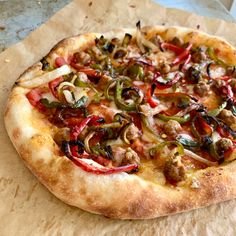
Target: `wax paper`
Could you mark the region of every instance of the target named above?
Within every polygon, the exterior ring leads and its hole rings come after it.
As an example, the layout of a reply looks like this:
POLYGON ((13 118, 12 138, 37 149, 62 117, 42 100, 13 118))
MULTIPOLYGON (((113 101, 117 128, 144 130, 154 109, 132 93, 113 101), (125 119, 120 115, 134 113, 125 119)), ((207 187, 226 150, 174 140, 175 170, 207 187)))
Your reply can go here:
POLYGON ((0 151, 0 235, 51 235, 146 235, 236 235, 236 199, 208 207, 180 214, 148 220, 115 220, 92 214, 66 204, 54 197, 34 176, 23 164, 8 137, 4 128, 3 115, 6 102, 9 93, 14 82, 23 71, 35 62, 39 60, 61 39, 85 32, 105 32, 115 28, 134 27, 137 21, 141 20, 142 25, 176 25, 197 28, 211 34, 223 37, 234 45, 236 41, 236 25, 217 19, 210 19, 191 13, 175 9, 167 9, 148 0, 118 0, 114 1, 104 0, 89 1, 83 0, 75 0, 57 13, 48 21, 33 32, 23 41, 9 48, 0 54, 0 151))

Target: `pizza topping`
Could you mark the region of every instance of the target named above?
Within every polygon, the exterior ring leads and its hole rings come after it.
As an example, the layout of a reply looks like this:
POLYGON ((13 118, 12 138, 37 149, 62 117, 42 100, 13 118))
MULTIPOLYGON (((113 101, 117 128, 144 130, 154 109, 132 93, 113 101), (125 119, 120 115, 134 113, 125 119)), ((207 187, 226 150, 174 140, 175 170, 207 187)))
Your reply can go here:
POLYGON ((56 89, 59 84, 63 81, 63 78, 61 77, 58 78, 50 82, 49 83, 49 88, 51 92, 54 96, 54 97, 58 99, 59 98, 58 95, 57 89, 56 89))
MULTIPOLYGON (((155 86, 150 86, 148 90, 147 91, 146 95, 147 103, 153 108, 157 107, 158 103, 158 102, 152 97, 154 92, 155 86)), ((144 106, 146 105, 143 105, 140 107, 144 106)))
POLYGON ((200 80, 194 87, 194 92, 198 94, 201 98, 202 97, 206 95, 208 95, 208 94, 210 91, 210 83, 209 85, 208 81, 204 80, 200 80))
POLYGON ((40 88, 35 88, 33 89, 29 92, 26 94, 26 96, 32 106, 36 107, 40 109, 43 107, 40 105, 40 101, 42 97, 42 94, 45 92, 40 88))
POLYGON ((57 57, 55 60, 55 65, 56 67, 60 67, 67 64, 66 60, 62 57, 57 57))
POLYGON ((127 47, 129 44, 132 38, 132 35, 131 35, 127 33, 126 33, 123 39, 122 44, 123 47, 127 47))
POLYGON ((153 81, 157 88, 161 90, 166 89, 171 87, 179 81, 181 77, 181 74, 177 72, 172 72, 171 74, 170 72, 164 80, 160 75, 156 74, 154 76, 154 81, 153 81))
POLYGON ((193 65, 189 67, 186 74, 186 78, 188 81, 189 82, 195 84, 196 84, 200 81, 201 77, 201 67, 197 64, 198 65, 193 65))
POLYGON ((169 136, 173 137, 173 138, 177 136, 182 129, 181 126, 178 121, 174 120, 170 120, 165 123, 163 129, 164 127, 164 132, 169 136))
POLYGON ((140 159, 137 153, 129 147, 129 148, 126 149, 125 156, 123 160, 122 159, 122 164, 126 165, 129 164, 135 164, 139 166, 140 164, 140 159))
POLYGON ((191 52, 193 62, 196 63, 200 63, 206 60, 207 58, 206 52, 207 48, 205 46, 201 46, 196 48, 193 50, 192 48, 192 54, 191 52))
POLYGON ((135 87, 122 87, 125 85, 119 79, 116 83, 115 94, 115 102, 118 108, 128 111, 132 111, 136 110, 137 105, 141 103, 143 99, 144 96, 142 92, 139 88, 135 87), (127 100, 122 98, 126 98, 127 96, 127 100))
POLYGON ((192 49, 192 44, 189 44, 183 52, 178 55, 172 63, 172 66, 174 66, 180 63, 187 58, 188 58, 188 57, 190 53, 191 47, 192 49))
POLYGON ((42 60, 40 61, 42 64, 42 70, 45 71, 49 71, 51 68, 49 62, 45 59, 47 58, 42 58, 42 60))
POLYGON ((226 63, 217 56, 216 51, 213 47, 208 47, 207 50, 208 51, 206 51, 210 58, 211 59, 217 64, 221 65, 226 66, 226 63))
POLYGON ((164 174, 166 178, 169 182, 174 183, 184 180, 186 176, 185 173, 185 168, 183 164, 182 165, 180 156, 175 156, 177 157, 171 158, 165 162, 164 170, 164 174))
MULTIPOLYGON (((114 38, 108 39, 103 36, 95 40, 93 44, 81 51, 75 51, 66 58, 56 56, 54 62, 48 63, 44 57, 43 70, 33 79, 25 78, 17 82, 20 86, 33 89, 26 94, 29 102, 47 117, 61 132, 57 132, 54 136, 56 143, 62 145, 62 149, 66 156, 84 170, 96 174, 109 174, 121 172, 134 172, 142 169, 143 164, 153 165, 153 169, 160 171, 168 184, 177 184, 186 178, 188 173, 202 168, 218 165, 225 161, 229 160, 236 143, 235 120, 236 114, 234 76, 235 68, 218 58, 217 50, 201 45, 197 47, 183 38, 173 38, 166 41, 163 36, 156 34, 150 36, 143 33, 138 22, 136 35, 133 39, 130 34, 125 34, 123 39, 114 38)), ((199 186, 192 184, 194 188, 199 186)))
POLYGON ((199 180, 198 180, 194 177, 193 176, 192 181, 190 187, 194 189, 199 189, 200 188, 200 184, 199 180))
POLYGON ((182 145, 190 148, 195 147, 200 147, 200 143, 199 142, 194 140, 190 135, 184 134, 179 134, 176 138, 176 140, 182 144, 182 145))
POLYGON ((138 128, 133 124, 127 124, 126 127, 125 126, 122 133, 122 137, 125 142, 125 143, 130 144, 130 140, 134 140, 136 139, 140 136, 140 132, 138 128))
POLYGON ((177 46, 172 43, 163 42, 161 45, 162 50, 165 49, 175 52, 177 54, 181 54, 184 50, 182 47, 178 46, 177 46))
POLYGON ((225 100, 218 108, 214 109, 209 112, 208 111, 208 115, 215 117, 219 115, 224 109, 227 105, 227 103, 225 100))
POLYGON ((219 113, 219 118, 221 119, 229 126, 234 125, 232 124, 236 123, 236 118, 232 113, 230 110, 224 109, 219 113))
POLYGON ((21 80, 17 81, 17 84, 23 87, 28 88, 32 88, 37 87, 39 86, 50 82, 61 76, 69 74, 71 71, 70 67, 67 65, 65 65, 49 72, 45 72, 45 73, 39 76, 32 79, 26 80, 21 80))
POLYGON ((216 150, 217 152, 220 156, 224 154, 224 152, 232 148, 233 147, 233 143, 230 139, 226 138, 223 138, 219 140, 215 143, 216 147, 216 150))
POLYGON ((193 158, 193 159, 203 163, 209 166, 216 166, 217 164, 217 162, 210 161, 204 158, 203 158, 195 153, 187 149, 184 149, 184 153, 189 157, 193 158))
POLYGON ((183 145, 176 141, 166 141, 164 142, 163 142, 159 144, 154 147, 153 147, 149 150, 149 154, 151 157, 155 157, 158 156, 165 146, 166 147, 173 147, 173 146, 177 147, 177 150, 174 150, 174 154, 176 157, 176 154, 181 155, 185 154, 184 153, 184 150, 183 145))
POLYGON ((173 120, 181 124, 188 122, 190 119, 190 114, 186 114, 183 116, 178 116, 172 115, 174 116, 170 116, 163 114, 158 114, 157 117, 162 120, 165 121, 169 122, 167 121, 173 120))
POLYGON ((208 75, 211 79, 215 79, 220 78, 226 75, 226 70, 223 66, 215 64, 216 63, 209 63, 207 67, 207 71, 208 75))
POLYGON ((150 41, 146 39, 143 35, 141 31, 141 27, 140 20, 136 25, 137 29, 136 34, 136 38, 137 44, 140 49, 142 53, 145 53, 145 47, 153 51, 153 52, 157 52, 160 51, 159 47, 154 44, 150 41))
POLYGON ((71 150, 69 144, 69 142, 64 141, 62 147, 68 158, 72 161, 78 166, 82 168, 83 170, 96 174, 111 174, 123 172, 129 172, 133 171, 134 172, 138 169, 138 165, 136 164, 131 164, 123 166, 117 167, 113 167, 111 168, 105 167, 92 160, 92 157, 94 156, 86 156, 86 158, 77 158, 72 155, 71 150), (91 159, 86 159, 89 157, 91 157, 91 159))
POLYGON ((80 51, 82 52, 78 52, 74 53, 73 57, 76 63, 79 63, 83 65, 87 64, 91 59, 90 55, 89 54, 84 52, 85 51, 80 51))

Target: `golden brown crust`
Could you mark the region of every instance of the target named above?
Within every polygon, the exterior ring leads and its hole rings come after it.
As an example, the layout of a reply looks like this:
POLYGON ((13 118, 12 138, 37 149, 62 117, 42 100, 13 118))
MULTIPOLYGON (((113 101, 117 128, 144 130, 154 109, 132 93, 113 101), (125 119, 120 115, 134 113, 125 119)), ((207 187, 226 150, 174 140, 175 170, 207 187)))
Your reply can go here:
MULTIPOLYGON (((191 177, 190 175, 185 183, 176 187, 159 185, 145 180, 134 174, 130 175, 126 173, 122 173, 110 175, 99 175, 88 173, 76 166, 66 156, 61 156, 59 148, 52 138, 51 125, 46 121, 42 115, 37 113, 29 103, 25 95, 30 90, 15 86, 12 91, 7 104, 5 115, 5 123, 7 131, 17 151, 27 166, 52 193, 64 202, 82 209, 109 217, 125 219, 137 219, 152 218, 175 213, 206 206, 210 204, 228 200, 236 197, 236 161, 217 167, 210 167, 206 169, 195 172, 191 177), (194 189, 190 187, 194 178, 198 181, 199 188, 194 189)), ((235 55, 235 49, 221 39, 198 32, 183 28, 146 27, 145 29, 148 35, 158 32, 166 38, 170 38, 176 35, 181 37, 186 41, 190 41, 196 45, 203 44, 221 48, 221 56, 229 63, 236 64, 235 55)), ((48 55, 49 60, 53 60, 57 55, 67 55, 93 41, 95 37, 101 34, 87 34, 64 40, 54 47, 48 55)), ((37 63, 26 71, 21 77, 26 76, 31 77, 40 71, 41 63, 37 63)), ((106 34, 107 37, 116 36, 125 32, 133 33, 135 30, 118 30, 106 34)))

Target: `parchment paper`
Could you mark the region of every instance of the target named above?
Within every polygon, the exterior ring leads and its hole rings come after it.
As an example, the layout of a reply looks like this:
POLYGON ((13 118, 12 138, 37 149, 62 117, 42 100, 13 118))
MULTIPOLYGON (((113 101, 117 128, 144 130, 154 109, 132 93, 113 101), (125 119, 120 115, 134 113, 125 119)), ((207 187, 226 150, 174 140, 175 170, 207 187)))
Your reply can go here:
POLYGON ((104 0, 96 0, 89 4, 90 1, 75 0, 55 15, 45 24, 32 33, 23 41, 4 51, 0 56, 0 128, 0 235, 84 235, 186 235, 236 235, 236 199, 227 202, 186 213, 150 220, 123 221, 110 219, 100 216, 91 214, 65 204, 55 197, 43 186, 36 179, 22 163, 12 145, 6 133, 3 122, 3 112, 7 97, 11 87, 18 76, 29 66, 40 59, 61 39, 84 32, 93 31, 103 32, 120 27, 134 27, 137 21, 141 20, 143 25, 154 25, 158 24, 187 26, 195 28, 199 25, 201 30, 223 37, 235 45, 236 34, 236 25, 219 20, 208 19, 194 14, 174 9, 166 9, 147 0, 119 0, 114 1, 104 0))

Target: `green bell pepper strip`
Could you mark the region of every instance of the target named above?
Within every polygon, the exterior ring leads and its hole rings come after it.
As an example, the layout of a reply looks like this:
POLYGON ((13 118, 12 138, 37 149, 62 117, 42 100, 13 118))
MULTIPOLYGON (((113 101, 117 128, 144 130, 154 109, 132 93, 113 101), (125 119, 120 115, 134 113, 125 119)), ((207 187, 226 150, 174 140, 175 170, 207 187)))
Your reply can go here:
POLYGON ((224 157, 219 155, 217 152, 215 144, 213 144, 213 143, 209 145, 209 151, 212 157, 218 161, 218 163, 221 159, 222 161, 224 157))
POLYGON ((125 47, 127 47, 129 44, 132 38, 132 35, 131 35, 127 33, 126 33, 122 42, 122 46, 125 47))
POLYGON ((207 52, 210 58, 218 64, 220 65, 227 66, 227 64, 222 60, 217 57, 215 53, 213 48, 211 47, 210 46, 207 50, 207 52))
POLYGON ((166 141, 162 143, 161 143, 150 149, 149 150, 149 155, 152 157, 154 157, 156 153, 162 151, 162 149, 166 146, 173 146, 173 145, 177 146, 177 151, 180 155, 184 155, 184 148, 182 144, 176 141, 166 141))
POLYGON ((137 64, 133 64, 135 65, 131 65, 128 69, 127 72, 129 77, 134 78, 132 79, 137 79, 137 78, 142 80, 144 76, 144 71, 142 66, 137 64))
POLYGON ((200 147, 200 143, 198 142, 185 137, 184 136, 180 134, 180 135, 177 136, 176 140, 183 145, 189 147, 200 147))
POLYGON ((190 120, 190 114, 187 114, 182 117, 178 116, 169 116, 162 114, 158 114, 156 115, 157 117, 158 118, 164 121, 174 120, 180 123, 181 124, 185 123, 190 120))
POLYGON ((102 71, 103 69, 102 65, 100 64, 93 64, 89 66, 93 69, 94 69, 102 71))
POLYGON ((208 112, 208 115, 215 117, 219 115, 222 110, 227 106, 227 102, 225 100, 219 107, 208 112))
POLYGON ((71 108, 75 109, 80 108, 84 106, 88 99, 86 96, 84 96, 82 97, 73 104, 56 102, 48 102, 50 101, 46 98, 44 98, 40 99, 40 103, 44 105, 47 108, 71 108))
POLYGON ((106 129, 109 128, 121 128, 123 125, 123 123, 118 122, 114 122, 112 123, 104 124, 97 126, 90 126, 89 129, 90 130, 106 129))
POLYGON ((111 88, 114 87, 115 87, 116 83, 116 80, 112 80, 108 82, 105 88, 104 93, 105 98, 109 100, 113 100, 113 95, 112 97, 109 93, 111 88))
POLYGON ((122 89, 123 91, 122 85, 120 80, 119 79, 116 83, 115 98, 115 102, 118 108, 119 108, 126 111, 133 111, 137 110, 137 103, 136 105, 135 100, 134 102, 130 104, 126 104, 124 100, 122 98, 122 89))
POLYGON ((108 82, 106 88, 105 86, 104 94, 105 98, 109 100, 113 100, 114 99, 113 96, 112 96, 109 94, 110 90, 111 89, 116 86, 116 84, 118 80, 126 85, 130 86, 131 84, 131 79, 128 77, 124 77, 126 76, 122 77, 118 79, 114 79, 108 82))

